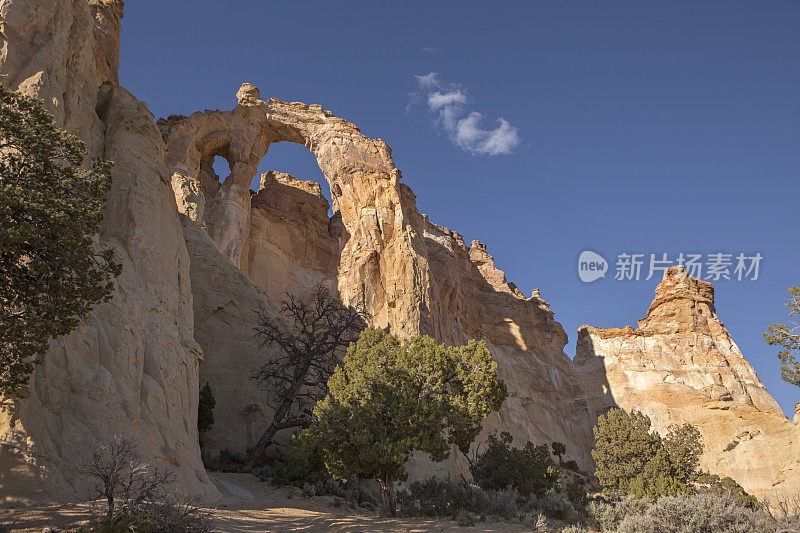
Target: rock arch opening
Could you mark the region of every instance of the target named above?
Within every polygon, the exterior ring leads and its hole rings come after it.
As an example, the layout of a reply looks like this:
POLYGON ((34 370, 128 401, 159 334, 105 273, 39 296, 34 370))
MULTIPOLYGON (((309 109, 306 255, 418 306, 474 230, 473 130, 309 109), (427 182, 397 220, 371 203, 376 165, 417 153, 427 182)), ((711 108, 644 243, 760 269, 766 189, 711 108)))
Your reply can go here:
POLYGON ((231 164, 223 155, 214 156, 213 161, 211 168, 215 178, 220 184, 224 183, 225 179, 231 174, 231 164))

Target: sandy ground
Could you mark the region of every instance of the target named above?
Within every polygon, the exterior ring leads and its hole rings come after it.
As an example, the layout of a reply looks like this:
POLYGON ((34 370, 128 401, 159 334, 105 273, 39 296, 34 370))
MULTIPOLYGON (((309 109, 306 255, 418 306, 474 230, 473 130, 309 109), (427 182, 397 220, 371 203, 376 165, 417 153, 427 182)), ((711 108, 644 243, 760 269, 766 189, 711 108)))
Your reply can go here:
MULTIPOLYGON (((291 531, 314 532, 512 532, 530 531, 519 524, 488 521, 479 523, 472 527, 460 527, 453 521, 442 519, 381 518, 366 510, 334 505, 335 497, 304 498, 297 489, 277 488, 262 482, 250 474, 233 474, 211 473, 224 498, 216 505, 209 508, 214 514, 214 530, 222 532, 287 532, 291 531)), ((0 522, 14 523, 13 530, 28 533, 40 533, 44 527, 54 527, 68 531, 76 529, 91 516, 92 508, 91 504, 70 504, 58 506, 44 506, 20 510, 0 509, 0 522)))

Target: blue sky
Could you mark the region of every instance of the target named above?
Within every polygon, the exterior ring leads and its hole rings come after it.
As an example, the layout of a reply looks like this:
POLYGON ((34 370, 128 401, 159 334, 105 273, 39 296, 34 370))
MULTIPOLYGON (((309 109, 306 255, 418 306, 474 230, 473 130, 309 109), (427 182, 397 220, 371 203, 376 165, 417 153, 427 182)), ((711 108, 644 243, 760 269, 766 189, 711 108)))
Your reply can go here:
MULTIPOLYGON (((493 5, 483 2, 291 2, 139 0, 126 3, 122 34, 121 83, 149 105, 156 117, 235 106, 235 92, 244 80, 260 87, 262 97, 317 103, 358 125, 367 136, 386 139, 405 181, 417 193, 419 209, 434 221, 486 243, 497 264, 526 294, 538 287, 570 337, 566 352, 573 357, 577 326, 586 323, 602 327, 632 324, 644 315, 658 281, 618 281, 613 278, 618 253, 746 253, 763 255, 759 280, 715 282, 718 314, 773 396, 791 417, 800 390, 781 381, 775 350, 761 340, 768 323, 787 320, 783 303, 787 287, 800 281, 800 250, 797 243, 800 154, 800 3, 789 0, 764 2, 712 1, 635 2, 547 1, 493 5), (611 264, 607 277, 586 285, 577 277, 577 256, 586 248, 602 254, 611 264)), ((304 179, 323 179, 312 155, 300 145, 281 143, 271 148, 261 170, 282 170, 304 179)))

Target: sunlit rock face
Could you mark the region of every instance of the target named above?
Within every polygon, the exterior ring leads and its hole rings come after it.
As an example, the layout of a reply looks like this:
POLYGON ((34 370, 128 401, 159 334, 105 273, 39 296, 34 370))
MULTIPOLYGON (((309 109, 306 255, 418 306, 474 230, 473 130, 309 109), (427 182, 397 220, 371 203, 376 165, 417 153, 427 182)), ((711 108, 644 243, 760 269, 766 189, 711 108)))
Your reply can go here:
POLYGON ((717 316, 714 305, 714 290, 711 284, 688 276, 683 267, 672 267, 665 272, 646 317, 640 320, 638 328, 580 328, 575 363, 583 375, 589 407, 593 417, 612 406, 641 411, 651 417, 655 429, 665 435, 670 425, 688 423, 696 425, 701 432, 705 446, 701 467, 708 471, 732 477, 749 491, 759 496, 798 491, 798 453, 800 449, 800 426, 788 420, 770 395, 717 316))
POLYGON ((202 352, 195 339, 188 257, 164 158, 164 146, 149 109, 117 84, 121 0, 1 0, 0 5, 3 39, 0 68, 5 85, 42 99, 59 124, 80 136, 86 143, 89 155, 114 160, 113 183, 99 239, 100 245, 113 247, 123 267, 112 301, 96 307, 89 319, 69 336, 57 339, 31 379, 31 395, 0 415, 0 497, 6 502, 74 499, 88 494, 83 467, 97 445, 117 433, 136 438, 143 456, 175 470, 181 492, 213 498, 216 493, 203 468, 197 444, 196 420, 198 373, 202 352))
MULTIPOLYGON (((705 469, 731 476, 757 494, 798 489, 798 426, 785 419, 714 313, 712 286, 670 269, 639 329, 581 328, 575 363, 564 354, 567 336, 537 289, 527 298, 505 276, 482 243, 465 244, 459 233, 435 224, 417 210, 415 194, 403 183, 386 142, 365 137, 356 126, 318 106, 262 98, 256 86, 242 84, 233 110, 201 112, 158 120, 117 83, 121 2, 117 0, 0 0, 3 43, 0 60, 4 84, 41 97, 59 122, 85 140, 91 155, 115 160, 114 181, 99 243, 114 247, 124 267, 113 301, 99 306, 82 328, 57 341, 33 377, 31 396, 0 416, 0 496, 7 500, 71 499, 82 494, 81 467, 95 446, 117 432, 138 438, 144 457, 170 465, 178 475, 178 490, 210 499, 216 494, 202 467, 196 424, 199 385, 209 382, 216 398, 215 425, 201 439, 209 454, 227 448, 243 451, 254 444, 272 414, 250 377, 253 370, 275 355, 275 347, 262 346, 254 332, 260 319, 276 320, 286 291, 299 295, 320 283, 328 286, 345 304, 363 306, 373 323, 403 337, 426 333, 447 344, 461 344, 472 338, 485 339, 510 390, 504 408, 488 418, 479 441, 492 431, 510 431, 518 443, 566 442, 568 457, 591 470, 591 428, 600 412, 614 405, 649 413, 660 432, 676 421, 697 423, 706 441, 705 469), (330 191, 329 203, 319 185, 275 170, 262 175, 257 190, 250 189, 261 161, 269 162, 269 147, 276 142, 300 142, 315 156, 330 191), (231 173, 222 182, 212 169, 215 156, 227 159, 231 173)), ((438 465, 416 456, 409 466, 412 476, 467 473, 466 460, 454 451, 451 459, 438 465)))
MULTIPOLYGON (((507 430, 522 440, 575 442, 568 454, 589 468, 590 423, 577 375, 563 349, 568 339, 545 301, 536 295, 526 299, 495 265, 483 244, 475 242, 468 248, 458 234, 431 222, 417 211, 414 193, 400 182, 400 172, 393 164, 390 148, 381 140, 368 139, 353 125, 318 106, 261 99, 257 88, 245 83, 237 94, 239 104, 231 111, 209 111, 185 117, 174 116, 159 122, 180 210, 209 235, 221 253, 274 301, 282 298, 284 291, 301 292, 319 282, 333 287, 345 303, 364 306, 375 326, 386 327, 401 337, 424 333, 450 344, 463 343, 472 338, 485 338, 495 355, 501 374, 509 385, 510 397, 503 410, 486 421, 486 431, 507 430), (268 165, 270 144, 283 141, 303 143, 314 154, 330 189, 332 217, 317 185, 277 172, 264 174, 258 192, 249 190, 262 157, 268 165), (232 172, 221 184, 211 165, 217 155, 227 159, 232 172)), ((466 460, 458 456, 439 466, 417 459, 410 469, 417 473, 466 471, 466 460)), ((201 341, 207 358, 201 370, 201 381, 215 379, 209 361, 225 350, 228 337, 201 341)), ((241 378, 233 391, 226 386, 216 394, 231 411, 242 410, 235 397, 243 391, 256 398, 259 392, 241 378)), ((201 337, 203 328, 214 327, 214 317, 202 323, 198 318, 208 315, 195 289, 196 327, 201 337)), ((250 349, 224 356, 248 360, 250 367, 265 356, 250 349)), ((242 322, 239 340, 253 335, 254 324, 242 322)), ((256 401, 247 412, 268 412, 268 408, 256 401)), ((228 443, 241 450, 253 440, 228 443)))

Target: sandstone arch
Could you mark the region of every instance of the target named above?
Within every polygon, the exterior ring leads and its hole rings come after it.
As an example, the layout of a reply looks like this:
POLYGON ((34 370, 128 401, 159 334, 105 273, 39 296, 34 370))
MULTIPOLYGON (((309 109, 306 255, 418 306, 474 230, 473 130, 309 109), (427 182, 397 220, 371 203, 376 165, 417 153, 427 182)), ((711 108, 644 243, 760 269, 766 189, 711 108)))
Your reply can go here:
POLYGON ((410 333, 417 332, 423 306, 427 301, 427 269, 419 227, 422 223, 409 190, 399 183, 400 173, 392 160, 390 148, 381 140, 369 139, 348 121, 335 117, 320 106, 261 99, 257 88, 245 83, 237 93, 238 105, 231 111, 208 111, 187 117, 173 116, 158 122, 166 147, 166 160, 170 170, 179 210, 206 229, 218 248, 237 266, 244 267, 243 257, 248 245, 251 204, 250 184, 255 176, 259 162, 266 156, 272 143, 288 141, 303 144, 314 154, 331 191, 332 209, 340 218, 347 235, 356 237, 344 241, 338 271, 338 289, 344 301, 363 301, 379 325, 407 325, 410 333), (231 166, 231 175, 220 186, 212 169, 214 156, 226 157, 231 166))
MULTIPOLYGON (((512 391, 506 408, 486 422, 487 432, 500 427, 527 441, 590 442, 590 425, 582 400, 580 381, 563 349, 568 339, 545 302, 537 293, 526 299, 495 265, 483 244, 475 242, 468 248, 459 234, 431 222, 417 211, 414 194, 401 181, 386 143, 365 137, 357 127, 318 106, 261 99, 257 88, 245 83, 237 94, 238 104, 232 111, 211 111, 159 121, 179 208, 202 227, 204 223, 216 247, 255 284, 276 300, 276 287, 291 287, 291 280, 269 281, 301 263, 308 268, 308 256, 292 265, 276 253, 255 265, 253 248, 282 245, 280 235, 265 235, 271 226, 280 226, 284 234, 302 226, 304 232, 292 240, 336 256, 334 265, 317 266, 319 277, 330 280, 346 303, 363 302, 377 326, 388 327, 401 337, 426 333, 445 343, 460 344, 471 338, 486 338, 512 391), (324 221, 325 210, 314 205, 312 186, 275 172, 263 176, 260 191, 252 197, 248 189, 258 164, 273 142, 300 142, 313 153, 329 185, 335 217, 324 221), (228 156, 233 173, 221 186, 210 169, 214 155, 228 156), (281 218, 294 218, 291 225, 281 218), (307 197, 297 191, 306 188, 307 197)), ((226 298, 213 297, 214 305, 195 304, 197 331, 207 359, 200 378, 220 379, 219 386, 231 392, 230 407, 232 413, 242 391, 253 388, 237 369, 253 364, 264 354, 227 346, 233 322, 247 323, 243 310, 226 298)), ((216 446, 225 447, 247 438, 237 427, 227 427, 216 434, 216 446)), ((209 267, 193 263, 195 285, 217 289, 208 283, 209 267)), ((569 455, 589 467, 588 446, 575 446, 569 455)), ((190 249, 202 245, 194 228, 188 228, 190 249)), ((465 462, 456 457, 444 470, 465 469, 465 462)), ((431 471, 424 460, 411 468, 418 473, 431 471)), ((194 253, 199 262, 208 253, 194 253)), ((222 268, 223 262, 215 260, 215 268, 222 268)))

